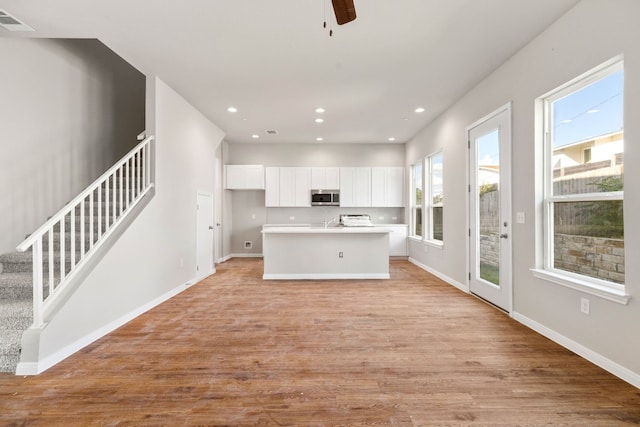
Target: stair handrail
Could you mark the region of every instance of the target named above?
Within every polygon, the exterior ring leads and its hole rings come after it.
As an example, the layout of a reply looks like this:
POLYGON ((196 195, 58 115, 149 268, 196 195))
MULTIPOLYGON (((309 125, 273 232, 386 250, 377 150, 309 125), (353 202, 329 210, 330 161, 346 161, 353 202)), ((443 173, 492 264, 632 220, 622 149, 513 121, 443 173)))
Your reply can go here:
POLYGON ((109 177, 118 169, 124 165, 135 153, 139 151, 140 147, 146 145, 151 142, 155 137, 149 136, 127 153, 124 157, 87 187, 77 196, 65 205, 58 213, 51 217, 41 226, 31 234, 21 243, 16 248, 19 252, 23 252, 29 249, 38 237, 42 236, 66 214, 70 212, 75 207, 79 201, 83 200, 109 177))
POLYGON ((33 284, 34 326, 38 327, 44 325, 44 312, 77 273, 79 269, 114 230, 117 225, 126 217, 131 210, 154 186, 152 179, 151 144, 155 137, 149 135, 93 182, 16 247, 17 251, 24 252, 32 248, 33 254, 33 284), (49 294, 44 298, 43 255, 43 237, 49 235, 48 259, 49 263, 49 294), (54 271, 54 229, 57 225, 59 227, 60 261, 60 271, 54 271), (70 268, 67 272, 65 254, 65 222, 68 215, 70 219, 70 268), (75 216, 76 208, 80 208, 80 258, 76 261, 75 232, 75 216), (98 211, 97 232, 94 236, 94 195, 97 191, 98 211), (105 184, 104 217, 106 230, 102 231, 102 189, 105 184), (89 200, 89 228, 84 225, 85 208, 83 204, 89 200), (110 196, 108 187, 112 179, 114 189, 110 196), (87 227, 91 241, 85 245, 87 227), (54 283, 56 272, 60 280, 58 284, 54 283), (117 178, 119 178, 119 193, 117 187, 117 178), (111 196, 113 204, 109 205, 111 196), (126 185, 122 184, 126 178, 126 185))

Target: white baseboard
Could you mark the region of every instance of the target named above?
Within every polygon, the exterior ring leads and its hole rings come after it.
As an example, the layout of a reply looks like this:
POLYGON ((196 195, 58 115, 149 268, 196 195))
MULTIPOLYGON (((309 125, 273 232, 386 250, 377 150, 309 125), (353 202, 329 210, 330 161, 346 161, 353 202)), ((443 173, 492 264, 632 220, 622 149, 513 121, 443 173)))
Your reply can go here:
POLYGON ((513 312, 512 317, 519 322, 573 352, 607 371, 634 386, 640 389, 640 375, 614 362, 598 353, 543 325, 517 312, 513 312))
POLYGON ((92 343, 137 317, 187 289, 197 281, 195 279, 177 287, 136 309, 128 313, 68 345, 52 354, 36 362, 20 362, 17 366, 16 371, 16 375, 36 375, 43 372, 92 343))
POLYGON ((227 257, 228 259, 233 258, 263 258, 263 254, 251 253, 233 253, 235 254, 231 254, 227 257))
POLYGON ((469 294, 469 289, 467 285, 461 283, 438 271, 433 269, 422 263, 410 257, 409 256, 408 261, 424 270, 432 274, 462 291, 469 294))

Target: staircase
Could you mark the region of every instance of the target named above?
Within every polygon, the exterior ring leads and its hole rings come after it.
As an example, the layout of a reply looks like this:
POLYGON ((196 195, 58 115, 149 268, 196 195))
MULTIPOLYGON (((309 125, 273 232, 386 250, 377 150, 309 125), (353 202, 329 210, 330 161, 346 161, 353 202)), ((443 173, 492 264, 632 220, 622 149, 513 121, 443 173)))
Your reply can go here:
POLYGON ((31 235, 17 248, 18 252, 0 255, 0 372, 15 373, 20 359, 23 332, 32 327, 43 328, 53 315, 63 290, 69 290, 69 284, 108 238, 112 235, 116 228, 153 186, 150 173, 151 161, 150 143, 153 138, 147 138, 85 190, 31 235))

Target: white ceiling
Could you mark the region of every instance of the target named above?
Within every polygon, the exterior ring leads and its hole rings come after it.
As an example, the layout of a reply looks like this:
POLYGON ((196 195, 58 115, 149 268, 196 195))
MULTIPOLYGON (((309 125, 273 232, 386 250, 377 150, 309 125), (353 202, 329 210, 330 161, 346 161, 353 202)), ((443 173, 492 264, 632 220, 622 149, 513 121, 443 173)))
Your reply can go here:
MULTIPOLYGON (((322 24, 332 11, 328 0, 1 0, 0 7, 37 30, 28 37, 97 38, 144 73, 156 75, 176 90, 226 133, 228 142, 270 142, 315 143, 317 137, 323 137, 326 143, 385 142, 392 136, 399 143, 407 141, 445 109, 579 1, 571 0, 355 0, 357 20, 338 27, 333 16, 333 38, 322 24), (234 105, 239 111, 233 115, 225 110, 234 105), (413 111, 419 105, 427 110, 418 115, 413 111), (326 120, 321 125, 313 121, 319 115, 326 120), (314 113, 317 106, 327 110, 321 115, 314 113), (266 135, 265 130, 276 130, 278 135, 266 135)), ((16 35, 0 29, 0 37, 16 35)))

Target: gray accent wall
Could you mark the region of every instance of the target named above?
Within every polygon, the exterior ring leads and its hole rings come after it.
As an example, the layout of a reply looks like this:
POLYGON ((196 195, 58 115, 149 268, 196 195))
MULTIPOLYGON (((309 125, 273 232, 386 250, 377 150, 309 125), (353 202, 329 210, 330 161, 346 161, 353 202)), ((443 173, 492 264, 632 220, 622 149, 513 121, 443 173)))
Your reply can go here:
POLYGON ((0 98, 0 217, 0 253, 12 252, 18 244, 126 153, 137 144, 136 136, 145 129, 145 78, 142 74, 97 40, 28 39, 0 37, 0 50, 2 57, 0 76, 2 91, 0 98))
POLYGON ((466 286, 467 264, 467 180, 467 144, 466 127, 511 101, 512 105, 512 218, 517 211, 526 213, 526 224, 513 224, 513 316, 630 381, 640 385, 640 344, 638 329, 640 322, 640 265, 632 261, 640 255, 640 222, 635 220, 640 209, 640 168, 635 167, 640 161, 640 120, 640 50, 637 45, 640 38, 640 2, 633 0, 584 0, 562 17, 473 89, 407 144, 406 166, 442 148, 444 159, 444 245, 442 249, 428 247, 425 253, 422 243, 411 241, 410 256, 452 280, 466 286), (539 142, 537 138, 536 99, 546 93, 620 54, 625 54, 625 165, 625 227, 626 287, 632 299, 626 306, 533 277, 530 269, 541 266, 542 233, 541 226, 542 211, 541 186, 538 177, 542 166, 539 142), (580 313, 580 297, 590 298, 592 312, 588 315, 580 313))

